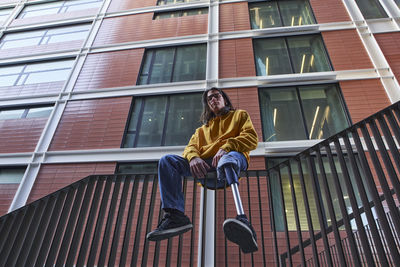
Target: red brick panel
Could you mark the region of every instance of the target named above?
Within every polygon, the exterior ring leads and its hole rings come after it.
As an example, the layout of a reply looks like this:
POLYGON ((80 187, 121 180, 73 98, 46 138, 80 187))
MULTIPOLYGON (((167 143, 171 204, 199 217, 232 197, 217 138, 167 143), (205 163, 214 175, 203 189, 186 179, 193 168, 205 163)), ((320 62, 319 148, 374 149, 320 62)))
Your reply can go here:
POLYGON ((238 31, 245 30, 250 30, 250 23, 248 3, 246 2, 239 2, 241 3, 225 4, 220 5, 220 10, 219 31, 222 32, 238 31))
POLYGON ((157 0, 137 0, 133 1, 119 0, 112 0, 107 12, 114 12, 119 11, 132 9, 136 8, 152 6, 156 6, 157 2, 157 0))
POLYGON ((58 81, 56 82, 40 83, 24 85, 14 86, 0 86, 0 96, 3 97, 8 97, 29 96, 33 96, 45 94, 56 94, 60 92, 64 85, 65 81, 58 81))
POLYGON ((349 21, 351 20, 346 9, 341 0, 326 0, 322 1, 318 0, 310 0, 310 3, 317 21, 317 23, 325 23, 334 22, 349 21))
POLYGON ((61 42, 57 43, 40 45, 38 46, 31 46, 15 48, 4 49, 0 50, 0 58, 5 58, 19 56, 27 56, 27 55, 43 53, 50 52, 55 52, 63 50, 69 50, 78 49, 82 46, 83 40, 77 40, 75 41, 61 42))
POLYGON ((54 21, 84 17, 91 16, 97 14, 97 13, 99 9, 97 8, 94 8, 90 9, 76 11, 59 14, 43 15, 41 16, 31 17, 19 19, 18 18, 14 20, 11 24, 11 26, 31 25, 32 24, 54 21))
POLYGON ((28 118, 26 119, 20 119, 0 120, 0 153, 8 153, 29 152, 33 152, 40 137, 48 118, 28 118))
POLYGON ((346 81, 340 82, 340 86, 342 90, 344 97, 346 103, 350 113, 353 124, 361 120, 386 107, 391 104, 386 92, 381 83, 379 79, 372 79, 370 80, 366 80, 346 81))
POLYGON ((144 50, 145 49, 135 49, 131 50, 127 50, 104 53, 91 54, 88 56, 80 73, 74 88, 74 91, 79 91, 96 89, 113 87, 117 87, 135 85, 138 75, 144 50))
POLYGON ((122 97, 120 98, 114 98, 74 101, 68 103, 54 137, 49 150, 72 150, 91 149, 114 148, 120 148, 123 135, 131 103, 131 97, 122 97))
POLYGON ((400 32, 394 32, 392 33, 376 34, 374 35, 382 51, 392 70, 394 74, 398 81, 400 81, 400 32))
POLYGON ((262 137, 261 120, 259 104, 258 93, 258 89, 255 87, 249 87, 251 88, 227 89, 224 90, 228 95, 231 100, 234 107, 238 109, 242 109, 247 111, 251 118, 253 124, 256 130, 260 142, 262 141, 262 137))
POLYGON ((165 19, 153 20, 153 13, 145 13, 134 15, 117 17, 105 19, 102 24, 95 41, 95 45, 102 45, 137 41, 189 35, 203 34, 207 34, 207 24, 208 16, 207 14, 165 19))
POLYGON ((220 78, 245 77, 256 76, 255 69, 252 40, 251 38, 242 38, 244 39, 224 40, 220 41, 219 46, 219 74, 220 78))
POLYGON ((360 38, 355 30, 342 30, 336 31, 323 32, 322 35, 329 55, 335 70, 367 69, 373 67, 368 54, 363 45, 360 38))
POLYGON ((80 180, 89 175, 96 174, 113 174, 115 170, 116 163, 77 163, 75 164, 46 164, 42 165, 33 187, 29 196, 28 203, 34 201, 43 197, 75 182, 80 180))
POLYGON ((0 184, 0 216, 1 216, 7 213, 10 206, 12 202, 16 192, 19 186, 19 184, 0 184))

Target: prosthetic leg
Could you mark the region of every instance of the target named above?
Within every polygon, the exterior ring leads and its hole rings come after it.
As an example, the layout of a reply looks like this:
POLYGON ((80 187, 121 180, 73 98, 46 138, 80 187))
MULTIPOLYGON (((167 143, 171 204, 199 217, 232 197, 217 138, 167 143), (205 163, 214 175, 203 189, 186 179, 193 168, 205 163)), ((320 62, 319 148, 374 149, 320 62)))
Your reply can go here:
POLYGON ((241 249, 244 253, 249 253, 254 252, 258 250, 255 231, 248 220, 244 212, 239 192, 238 185, 238 175, 231 164, 229 164, 224 166, 225 169, 226 179, 228 183, 231 187, 235 204, 236 209, 238 216, 234 219, 228 219, 224 221, 223 226, 224 233, 228 240, 237 244, 238 244, 241 249))

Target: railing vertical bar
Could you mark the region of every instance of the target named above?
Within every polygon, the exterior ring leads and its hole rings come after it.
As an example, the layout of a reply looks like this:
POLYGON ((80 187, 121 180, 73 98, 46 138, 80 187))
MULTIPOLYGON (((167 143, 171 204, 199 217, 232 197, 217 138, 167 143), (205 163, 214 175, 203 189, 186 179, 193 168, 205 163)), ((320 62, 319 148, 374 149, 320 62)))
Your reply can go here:
POLYGON ((77 222, 73 230, 73 236, 66 262, 66 266, 71 266, 75 265, 75 263, 77 256, 77 251, 81 251, 80 246, 80 242, 83 228, 85 224, 89 206, 92 197, 96 182, 95 178, 92 176, 90 176, 81 206, 77 222), (78 249, 79 246, 79 250, 78 249))
MULTIPOLYGON (((360 168, 358 167, 357 163, 349 138, 346 133, 343 137, 344 142, 353 172, 355 181, 359 192, 362 203, 365 208, 364 210, 366 214, 367 220, 369 224, 374 235, 378 235, 378 231, 375 222, 374 217, 370 208, 369 208, 369 202, 368 198, 360 172, 360 168)), ((369 242, 365 243, 365 241, 363 246, 364 256, 368 264, 374 263, 373 257, 370 248, 369 242)), ((386 261, 386 257, 382 252, 377 256, 379 256, 383 263, 386 261)), ((383 248, 380 238, 375 243, 376 246, 380 247, 381 251, 383 248)), ((364 231, 365 239, 369 240, 364 227, 358 231, 364 231)))
POLYGON ((4 218, 4 227, 3 227, 1 232, 0 233, 0 237, 2 237, 0 240, 0 255, 3 250, 5 245, 8 244, 7 241, 11 232, 12 227, 15 226, 15 222, 17 219, 17 214, 22 211, 18 210, 17 211, 9 214, 6 214, 8 215, 1 218, 4 218))
POLYGON ((325 217, 323 213, 322 199, 320 197, 318 192, 319 192, 317 187, 318 181, 318 177, 315 168, 315 166, 311 157, 311 155, 307 154, 306 158, 310 172, 310 176, 312 180, 312 185, 314 194, 314 198, 316 205, 318 218, 319 218, 320 229, 322 236, 325 252, 326 250, 327 256, 328 266, 333 266, 333 265, 329 249, 329 242, 327 238, 326 228, 325 230, 326 224, 325 217))
MULTIPOLYGON (((391 136, 390 130, 387 124, 383 115, 378 115, 380 116, 377 116, 380 127, 384 135, 386 143, 387 143, 395 164, 397 168, 398 172, 400 172, 400 154, 398 149, 396 145, 392 135, 391 136)), ((398 181, 397 179, 397 183, 399 183, 398 181)))
POLYGON ((114 219, 116 207, 120 190, 122 177, 120 176, 115 176, 116 181, 115 182, 111 201, 107 218, 108 218, 106 224, 104 232, 102 244, 100 252, 100 255, 97 266, 99 267, 103 267, 104 266, 107 255, 108 248, 109 244, 109 240, 111 239, 111 230, 114 219))
MULTIPOLYGON (((357 228, 360 234, 361 241, 364 248, 368 248, 368 243, 362 220, 357 201, 356 197, 350 178, 348 168, 345 161, 341 146, 338 139, 334 140, 335 147, 338 157, 346 187, 351 206, 355 221, 356 221, 357 228)), ((353 233, 349 238, 350 246, 353 260, 355 261, 355 265, 360 265, 361 263, 360 259, 355 240, 353 233)))
MULTIPOLYGON (((217 218, 218 213, 217 210, 219 201, 218 200, 218 196, 217 191, 218 193, 217 189, 215 189, 214 194, 214 217, 215 223, 213 224, 216 224, 217 220, 218 216, 217 218)), ((214 266, 217 266, 217 260, 216 262, 217 256, 217 227, 215 227, 214 230, 214 245, 213 243, 214 251, 214 256, 213 254, 214 260, 214 266)), ((217 179, 214 179, 214 187, 217 188, 217 179)))
POLYGON ((122 194, 119 203, 118 211, 115 226, 113 233, 113 237, 111 246, 110 255, 108 261, 108 266, 112 266, 116 265, 115 261, 116 261, 118 249, 120 241, 120 237, 122 226, 124 215, 126 210, 125 209, 129 192, 131 181, 127 176, 128 175, 123 175, 122 177, 123 185, 122 194))
POLYGON ((15 219, 6 239, 5 245, 0 252, 0 266, 5 266, 5 262, 7 261, 8 257, 19 231, 27 213, 28 209, 26 207, 14 214, 15 218, 15 219))
POLYGON ((289 235, 287 218, 286 211, 286 207, 284 197, 283 187, 282 182, 282 178, 280 168, 276 170, 278 176, 279 188, 281 196, 281 205, 282 209, 283 223, 286 240, 286 245, 288 254, 287 254, 289 262, 289 266, 291 267, 293 266, 292 255, 290 248, 291 248, 290 243, 290 239, 289 235))
POLYGON ((171 263, 171 255, 173 244, 173 238, 169 238, 167 242, 166 260, 166 262, 165 267, 170 267, 171 263))
MULTIPOLYGON (((121 255, 119 261, 119 266, 125 266, 126 263, 126 259, 128 255, 129 243, 131 239, 131 234, 133 215, 135 212, 136 201, 138 189, 138 179, 133 178, 132 190, 131 197, 130 202, 129 200, 128 214, 126 221, 124 239, 122 243, 121 255)), ((129 184, 132 179, 131 175, 128 176, 129 184)))
MULTIPOLYGON (((371 129, 373 133, 375 140, 378 146, 381 157, 383 161, 393 187, 398 199, 400 199, 400 183, 393 165, 391 161, 385 145, 384 143, 374 120, 372 120, 370 124, 371 129)), ((400 222, 400 216, 396 209, 395 208, 396 211, 394 215, 396 220, 400 222)), ((397 230, 400 232, 400 225, 399 223, 397 230)), ((397 153, 398 155, 398 150, 397 153)))
POLYGON ((291 191, 292 203, 294 210, 295 219, 297 235, 299 241, 298 242, 300 251, 301 261, 302 266, 305 267, 305 256, 304 252, 303 239, 302 235, 298 209, 294 181, 293 182, 293 177, 291 165, 291 161, 288 161, 287 167, 288 167, 289 180, 290 186, 291 191))
POLYGON ((392 219, 391 214, 390 211, 387 215, 388 221, 391 229, 393 233, 395 238, 395 242, 398 248, 399 247, 400 249, 400 233, 396 232, 394 226, 393 221, 393 217, 392 219))
POLYGON ((397 140, 397 141, 400 145, 400 128, 396 120, 396 119, 391 111, 390 110, 385 113, 386 117, 387 118, 392 131, 397 140))
MULTIPOLYGON (((64 233, 72 207, 77 190, 77 185, 75 184, 67 189, 66 198, 63 204, 62 212, 57 224, 55 233, 47 257, 45 264, 45 267, 55 266, 54 265, 59 248, 60 244, 61 244, 64 233)), ((38 262, 40 262, 40 260, 37 261, 37 266, 44 266, 38 262)), ((39 254, 39 259, 41 258, 41 254, 39 254)))
POLYGON ((315 260, 315 266, 320 266, 320 263, 318 257, 318 253, 317 246, 314 234, 314 229, 311 214, 309 203, 308 196, 306 189, 304 174, 302 166, 301 159, 299 158, 294 158, 297 162, 299 174, 300 182, 303 198, 306 214, 307 219, 310 238, 312 247, 313 257, 315 260))
POLYGON ((320 150, 320 146, 316 151, 317 159, 320 171, 322 183, 323 188, 325 192, 324 196, 328 207, 328 211, 330 215, 335 241, 337 248, 339 260, 341 266, 346 266, 345 257, 343 252, 343 248, 341 243, 341 239, 337 223, 335 210, 334 209, 332 198, 328 184, 327 180, 327 176, 325 170, 320 150))
POLYGON ((102 198, 95 228, 94 233, 94 235, 89 254, 87 265, 87 267, 93 267, 95 264, 96 257, 99 246, 99 242, 101 234, 105 216, 110 193, 112 185, 112 178, 107 177, 105 182, 105 186, 102 198))
MULTIPOLYGON (((366 232, 368 237, 369 242, 372 252, 373 258, 373 262, 376 264, 378 261, 378 257, 381 257, 378 255, 377 257, 378 252, 376 250, 375 246, 376 246, 373 242, 374 240, 371 234, 370 228, 369 230, 370 225, 366 225, 365 228, 367 228, 366 232)), ((388 265, 387 260, 385 254, 381 253, 379 253, 383 255, 382 257, 383 261, 380 261, 387 264, 385 265, 388 265)), ((381 243, 379 239, 380 247, 381 251, 384 251, 382 243, 381 243)), ((376 229, 376 225, 374 222, 373 224, 376 229)), ((379 236, 378 229, 376 234, 378 234, 379 236)))
MULTIPOLYGON (((367 159, 357 130, 352 130, 351 132, 358 152, 360 157, 360 160, 365 177, 364 179, 367 183, 369 193, 372 198, 375 205, 375 209, 379 218, 382 220, 386 220, 386 217, 375 182, 367 159)), ((375 246, 377 250, 380 259, 381 259, 381 255, 385 255, 385 252, 380 250, 382 248, 379 246, 375 246)), ((372 232, 373 239, 375 244, 381 241, 377 241, 381 236, 376 236, 376 232, 372 232)), ((390 228, 386 222, 385 226, 385 233, 391 233, 390 228)), ((385 259, 381 264, 387 263, 385 259)))
POLYGON ((54 266, 64 266, 68 251, 70 247, 72 236, 73 238, 73 232, 76 226, 77 221, 79 213, 81 209, 82 201, 84 197, 86 189, 87 183, 86 179, 80 183, 79 182, 78 188, 71 212, 69 217, 67 226, 65 231, 63 240, 60 247, 60 250, 57 256, 56 265, 54 266))
POLYGON ((205 241, 206 235, 206 224, 207 204, 207 190, 208 178, 206 174, 204 180, 203 195, 203 206, 202 204, 203 210, 201 211, 202 213, 202 220, 201 239, 201 267, 204 267, 205 257, 205 245, 206 239, 205 241))
MULTIPOLYGON (((155 245, 155 248, 153 262, 153 266, 159 266, 160 247, 160 241, 157 241, 155 245)), ((160 203, 158 217, 158 221, 160 221, 162 216, 162 214, 163 212, 161 207, 162 203, 160 203)), ((191 248, 192 250, 192 247, 191 248)))
MULTIPOLYGON (((155 203, 157 191, 158 183, 158 177, 155 175, 151 175, 152 179, 152 184, 151 199, 150 199, 147 223, 146 228, 146 233, 150 232, 151 230, 154 212, 155 203)), ((149 250, 149 243, 146 238, 144 241, 143 255, 142 258, 142 264, 140 264, 144 267, 148 265, 147 263, 149 250)), ((127 240, 129 241, 130 237, 129 235, 126 235, 127 240)), ((137 191, 135 194, 135 200, 137 197, 137 191)), ((128 242, 127 245, 129 244, 128 242)))
MULTIPOLYGON (((181 233, 178 238, 178 245, 177 262, 177 266, 181 266, 182 258, 183 239, 183 236, 181 233)), ((187 179, 183 179, 183 187, 184 203, 186 203, 187 187, 187 179)))
POLYGON ((27 209, 25 216, 13 242, 8 245, 12 248, 7 256, 7 260, 5 264, 5 266, 14 266, 18 258, 18 255, 24 243, 27 236, 28 230, 31 228, 33 219, 35 218, 37 213, 40 212, 39 206, 41 206, 40 200, 33 205, 25 208, 27 209))
MULTIPOLYGON (((361 129, 362 133, 368 147, 375 170, 377 173, 377 177, 379 180, 385 199, 390 211, 397 215, 396 218, 398 218, 398 211, 394 202, 392 194, 390 193, 390 189, 387 182, 383 171, 376 153, 375 148, 369 135, 365 124, 361 129)), ((385 238, 390 250, 391 256, 394 262, 398 266, 400 266, 400 256, 399 252, 395 246, 395 244, 390 228, 388 224, 385 216, 381 220, 383 228, 385 234, 385 238)), ((395 223, 396 228, 399 233, 400 231, 400 220, 395 223)))
MULTIPOLYGON (((226 203, 227 202, 226 193, 227 183, 225 179, 225 185, 223 191, 224 189, 224 222, 227 218, 227 214, 226 203)), ((228 256, 227 243, 227 239, 224 235, 225 255, 225 267, 229 266, 228 265, 228 258, 229 260, 228 256)))
MULTIPOLYGON (((250 182, 248 172, 246 172, 247 191, 248 207, 248 213, 249 217, 248 218, 251 223, 252 221, 251 204, 250 191, 250 182)), ((254 255, 255 254, 251 253, 251 266, 254 266, 254 255)))
POLYGON ((191 240, 190 245, 191 243, 190 250, 190 266, 193 266, 194 264, 194 252, 195 232, 195 224, 197 208, 197 179, 195 176, 193 183, 193 194, 192 213, 192 222, 194 226, 191 232, 191 240))
POLYGON ((32 246, 33 248, 28 256, 27 262, 28 262, 34 266, 43 266, 54 234, 57 224, 59 218, 61 213, 63 204, 66 196, 66 191, 61 191, 52 196, 56 199, 51 202, 51 206, 46 209, 45 213, 42 218, 40 229, 37 234, 32 246))
POLYGON ((260 181, 260 174, 258 171, 256 172, 257 182, 258 198, 259 212, 260 218, 261 236, 262 244, 261 242, 262 248, 263 266, 266 266, 266 262, 265 247, 264 233, 264 229, 263 225, 264 225, 263 221, 262 202, 261 194, 260 181))
MULTIPOLYGON (((140 241, 142 230, 143 220, 145 208, 147 194, 148 186, 148 181, 147 177, 142 177, 139 179, 143 179, 143 183, 142 187, 140 204, 139 207, 139 211, 137 224, 136 228, 134 244, 132 255, 131 267, 132 266, 136 266, 138 258, 140 245, 140 241)), ((138 177, 135 178, 138 179, 138 177)))
MULTIPOLYGON (((26 266, 26 262, 28 255, 32 250, 36 250, 38 248, 32 248, 33 243, 36 238, 38 234, 43 234, 41 230, 43 221, 43 214, 49 209, 51 209, 55 202, 53 198, 47 197, 39 200, 37 211, 35 213, 29 228, 25 237, 23 245, 17 254, 15 250, 17 260, 15 264, 18 266, 26 266)), ((50 219, 46 217, 47 221, 50 219)))
POLYGON ((99 180, 99 176, 94 176, 96 177, 93 177, 95 184, 95 190, 91 204, 89 215, 88 219, 87 220, 86 226, 83 237, 82 242, 81 248, 79 249, 79 253, 76 266, 78 267, 86 265, 85 262, 88 250, 89 244, 91 240, 92 232, 93 227, 94 229, 94 221, 96 217, 100 202, 99 201, 101 193, 103 189, 103 187, 104 181, 99 180))

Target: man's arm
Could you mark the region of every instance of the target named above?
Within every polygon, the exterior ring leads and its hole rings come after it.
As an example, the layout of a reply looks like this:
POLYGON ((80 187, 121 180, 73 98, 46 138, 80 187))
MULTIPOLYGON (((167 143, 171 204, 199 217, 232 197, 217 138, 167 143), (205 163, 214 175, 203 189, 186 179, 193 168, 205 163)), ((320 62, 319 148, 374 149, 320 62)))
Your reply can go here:
POLYGON ((240 128, 240 133, 238 136, 227 139, 227 142, 220 148, 227 152, 233 151, 244 152, 248 152, 255 149, 258 144, 258 137, 251 120, 250 117, 246 111, 242 111, 241 118, 237 123, 240 128))

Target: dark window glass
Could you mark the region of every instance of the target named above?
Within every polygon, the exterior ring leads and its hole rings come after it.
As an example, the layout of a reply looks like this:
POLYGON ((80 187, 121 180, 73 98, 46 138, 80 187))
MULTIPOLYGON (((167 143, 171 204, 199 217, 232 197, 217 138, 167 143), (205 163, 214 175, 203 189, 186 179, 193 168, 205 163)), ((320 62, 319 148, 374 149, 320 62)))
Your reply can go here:
POLYGON ((202 110, 201 99, 201 94, 196 93, 194 94, 183 94, 164 96, 139 97, 134 99, 132 112, 124 142, 123 147, 140 147, 163 146, 186 145, 196 128, 200 126, 199 119, 202 110))
POLYGON ((22 179, 25 172, 25 167, 17 167, 13 168, 0 168, 0 184, 16 184, 20 183, 22 179))
POLYGON ((0 110, 0 120, 13 119, 28 118, 32 118, 49 117, 53 107, 51 106, 48 106, 44 107, 32 107, 28 108, 10 109, 0 110))
POLYGON ((66 13, 69 12, 94 8, 99 8, 102 4, 103 0, 67 0, 65 1, 61 1, 49 2, 40 4, 30 5, 26 6, 18 17, 19 18, 24 18, 41 16, 46 15, 66 13))
POLYGON ((78 25, 63 27, 59 27, 55 28, 38 30, 26 32, 8 33, 0 40, 0 49, 4 49, 40 45, 77 40, 81 40, 85 39, 90 27, 90 24, 86 24, 84 25, 78 25))
POLYGON ((400 9, 400 0, 395 0, 395 2, 400 9))
POLYGON ((201 0, 159 0, 157 3, 157 5, 170 5, 182 3, 186 3, 199 1, 201 0))
POLYGON ((344 107, 340 95, 338 86, 333 84, 318 85, 276 88, 260 89, 260 96, 263 132, 265 142, 276 141, 283 141, 309 139, 324 139, 348 127, 349 125, 344 107))
MULTIPOLYGON (((296 224, 288 167, 281 164, 280 169, 281 182, 277 172, 272 171, 270 176, 270 183, 272 195, 272 203, 275 222, 276 231, 284 231, 284 227, 282 201, 282 191, 285 208, 285 212, 287 219, 289 231, 296 231, 296 224)), ((331 225, 332 219, 328 211, 327 196, 323 186, 323 178, 319 164, 315 158, 311 158, 311 161, 315 163, 317 175, 317 180, 314 182, 310 174, 309 165, 305 159, 301 160, 301 164, 302 168, 306 192, 314 230, 320 230, 320 227, 315 199, 315 194, 318 199, 322 199, 322 214, 327 225, 331 225), (315 192, 312 185, 315 184, 317 191, 315 192)), ((302 191, 298 166, 296 162, 291 161, 291 170, 300 224, 302 231, 307 231, 309 227, 306 215, 306 208, 302 191)), ((322 155, 323 165, 331 198, 334 209, 336 220, 342 219, 342 215, 339 204, 339 195, 336 189, 334 182, 335 177, 332 170, 327 157, 322 155)), ((338 158, 334 156, 334 164, 339 180, 340 189, 342 191, 347 213, 349 214, 353 212, 349 198, 347 188, 345 185, 344 176, 338 158)), ((349 173, 352 186, 359 207, 362 206, 358 188, 356 184, 352 170, 347 156, 345 154, 345 160, 346 164, 349 168, 349 173)), ((267 166, 273 166, 285 160, 285 158, 267 158, 267 166)), ((356 230, 354 219, 350 222, 356 230)))
POLYGON ((328 71, 332 70, 327 54, 320 35, 304 35, 302 36, 294 36, 283 38, 278 38, 258 39, 254 40, 255 59, 257 76, 261 76, 292 73, 303 73, 328 71))
POLYGON ((298 26, 302 25, 315 24, 315 20, 309 3, 307 0, 288 0, 286 1, 266 1, 249 4, 250 15, 251 25, 252 29, 259 29, 275 27, 290 26, 298 26))
POLYGON ((184 46, 155 49, 151 49, 146 52, 142 69, 138 80, 138 84, 148 84, 173 82, 195 80, 201 80, 205 79, 206 57, 206 45, 200 45, 184 46))
POLYGON ((119 164, 117 170, 116 174, 157 174, 158 170, 157 166, 157 162, 146 162, 138 163, 134 162, 136 163, 127 163, 119 164))
POLYGON ((359 8, 365 19, 369 19, 384 18, 388 17, 386 13, 381 5, 378 0, 356 0, 356 2, 359 8))
POLYGON ((190 16, 195 15, 208 14, 208 8, 201 8, 197 9, 194 9, 180 10, 169 12, 165 12, 155 13, 154 18, 155 20, 162 19, 179 17, 190 16))

